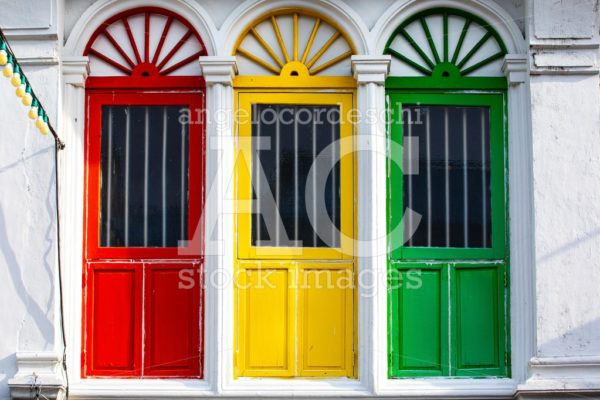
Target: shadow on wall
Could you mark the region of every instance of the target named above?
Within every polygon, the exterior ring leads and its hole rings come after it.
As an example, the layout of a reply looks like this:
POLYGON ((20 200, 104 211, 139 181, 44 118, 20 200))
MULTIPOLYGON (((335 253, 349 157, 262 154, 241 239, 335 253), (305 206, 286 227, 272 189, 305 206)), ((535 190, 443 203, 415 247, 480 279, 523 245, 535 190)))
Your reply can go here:
POLYGON ((7 384, 9 379, 16 373, 16 354, 12 354, 4 358, 0 359, 0 400, 9 400, 10 398, 9 392, 7 384))
MULTIPOLYGON (((10 244, 10 235, 6 228, 6 220, 4 210, 0 203, 0 257, 2 257, 8 267, 8 274, 17 294, 25 306, 28 314, 32 319, 39 330, 42 337, 49 333, 53 333, 53 326, 45 311, 39 305, 28 291, 23 281, 21 270, 23 266, 19 264, 17 257, 10 244)), ((49 284, 54 284, 51 280, 49 284)))
MULTIPOLYGON (((559 308, 553 311, 554 319, 551 323, 543 323, 547 327, 555 326, 556 331, 554 338, 538 344, 537 355, 542 357, 565 356, 595 356, 600 355, 600 317, 586 323, 578 325, 574 317, 580 317, 586 314, 581 305, 587 302, 589 309, 590 317, 598 314, 593 305, 598 303, 591 299, 587 301, 581 298, 588 292, 580 292, 576 291, 570 292, 560 290, 555 294, 560 297, 559 302, 554 302, 554 307, 559 308)), ((538 269, 547 262, 564 256, 578 247, 584 245, 591 245, 600 238, 600 228, 584 233, 576 239, 566 243, 540 256, 536 261, 538 269)), ((538 322, 544 317, 538 314, 538 322)), ((593 261, 589 260, 592 266, 593 261)))
MULTIPOLYGON (((575 327, 571 326, 556 338, 545 342, 538 345, 537 355, 543 357, 566 357, 589 356, 596 356, 600 355, 600 317, 587 323, 575 327)), ((565 299, 561 306, 560 317, 566 321, 560 321, 561 325, 568 324, 576 324, 571 319, 570 314, 569 299, 565 295, 565 299)))

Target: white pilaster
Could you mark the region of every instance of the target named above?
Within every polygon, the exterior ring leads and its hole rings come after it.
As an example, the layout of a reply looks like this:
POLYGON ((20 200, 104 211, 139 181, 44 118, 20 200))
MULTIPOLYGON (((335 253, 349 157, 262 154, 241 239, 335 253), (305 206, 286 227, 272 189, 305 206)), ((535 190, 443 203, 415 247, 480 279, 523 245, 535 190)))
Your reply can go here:
POLYGON ((205 377, 210 384, 213 392, 221 393, 225 383, 233 374, 233 327, 234 323, 233 310, 233 288, 232 284, 234 252, 234 223, 233 216, 234 210, 233 183, 235 154, 233 124, 233 94, 232 79, 237 72, 236 59, 231 56, 200 56, 200 64, 207 87, 206 110, 206 199, 204 216, 205 230, 205 250, 204 275, 206 292, 205 315, 206 327, 213 327, 206 336, 205 377))
POLYGON ((79 57, 64 57, 61 61, 61 67, 63 87, 62 100, 62 113, 59 118, 57 130, 66 147, 59 154, 58 166, 59 174, 59 195, 61 262, 63 281, 63 297, 65 326, 67 374, 71 377, 79 376, 81 369, 80 359, 81 353, 81 323, 82 319, 81 308, 82 303, 81 282, 82 277, 83 209, 84 155, 85 99, 85 82, 89 73, 89 57, 79 57))
POLYGON ((518 382, 523 382, 527 379, 529 358, 533 356, 535 345, 535 286, 534 277, 535 263, 533 249, 534 245, 532 154, 531 127, 529 111, 531 107, 528 88, 528 56, 523 54, 509 54, 505 56, 502 68, 508 82, 508 142, 509 164, 509 200, 511 303, 511 340, 512 376, 518 382))
POLYGON ((357 127, 358 187, 356 191, 358 198, 357 250, 358 288, 358 330, 359 380, 372 391, 377 392, 380 378, 387 376, 387 333, 386 302, 387 290, 386 273, 387 269, 386 210, 386 139, 385 118, 386 114, 385 99, 385 79, 390 70, 391 56, 352 56, 353 73, 358 85, 358 111, 359 119, 357 127))

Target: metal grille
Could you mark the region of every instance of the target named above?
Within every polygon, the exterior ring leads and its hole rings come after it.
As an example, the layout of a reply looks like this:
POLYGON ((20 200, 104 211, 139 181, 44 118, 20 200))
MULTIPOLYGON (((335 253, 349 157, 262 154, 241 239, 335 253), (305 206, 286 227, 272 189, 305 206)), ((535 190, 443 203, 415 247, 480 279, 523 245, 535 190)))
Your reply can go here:
POLYGON ((418 226, 408 226, 407 232, 415 232, 406 242, 405 246, 424 247, 491 248, 491 210, 489 109, 484 107, 422 106, 403 106, 404 159, 405 171, 403 182, 403 204, 423 216, 418 226))
POLYGON ((101 168, 102 172, 101 194, 100 241, 101 247, 176 247, 179 240, 188 240, 188 153, 189 137, 187 124, 179 120, 181 111, 188 108, 183 106, 102 106, 101 168))
POLYGON ((253 197, 252 246, 297 247, 339 247, 340 203, 339 136, 339 106, 311 106, 253 105, 252 112, 253 117, 252 136, 253 161, 252 165, 253 197), (317 216, 318 196, 323 196, 330 222, 317 216), (317 187, 318 177, 327 177, 324 187, 317 187), (314 163, 318 156, 320 162, 314 163))

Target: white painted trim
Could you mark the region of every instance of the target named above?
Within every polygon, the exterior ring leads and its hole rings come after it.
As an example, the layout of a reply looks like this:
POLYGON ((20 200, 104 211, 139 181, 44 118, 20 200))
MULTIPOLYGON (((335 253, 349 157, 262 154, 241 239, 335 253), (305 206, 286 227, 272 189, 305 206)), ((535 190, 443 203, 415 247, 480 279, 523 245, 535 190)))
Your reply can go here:
POLYGON ((574 397, 597 398, 600 393, 600 356, 562 356, 558 357, 534 357, 530 360, 531 376, 526 382, 518 387, 518 398, 522 399, 558 396, 562 398, 574 397))
POLYGON ((62 365, 62 357, 58 353, 51 351, 42 351, 40 352, 16 352, 17 370, 15 376, 8 381, 12 399, 29 399, 32 395, 32 388, 38 387, 43 395, 50 399, 63 398, 66 384, 63 374, 62 365))
POLYGON ((411 0, 395 2, 380 18, 372 30, 372 40, 370 47, 372 54, 382 54, 386 44, 396 28, 410 16, 424 10, 439 7, 449 7, 469 12, 487 21, 498 32, 507 48, 509 53, 525 54, 528 50, 522 34, 510 15, 498 4, 490 0, 431 0, 425 1, 411 0))
POLYGON ((160 7, 172 11, 188 21, 198 32, 209 55, 214 55, 217 48, 217 30, 208 12, 197 2, 189 0, 130 0, 126 1, 118 0, 100 0, 93 3, 82 15, 74 26, 63 49, 63 54, 67 56, 78 56, 82 54, 90 38, 97 28, 110 17, 127 10, 139 7, 160 7))
POLYGON ((252 22, 263 15, 281 8, 302 8, 323 15, 338 24, 348 36, 355 47, 357 54, 368 54, 368 42, 369 31, 362 19, 351 7, 339 0, 323 0, 317 1, 295 0, 246 0, 232 12, 222 25, 220 38, 223 45, 219 47, 219 55, 233 55, 234 46, 243 31, 249 27, 252 22))
POLYGON ((509 55, 505 57, 503 68, 509 82, 507 106, 508 118, 508 164, 509 178, 508 182, 509 212, 510 278, 511 369, 512 377, 521 384, 528 378, 528 361, 535 353, 536 324, 535 319, 536 302, 535 273, 533 193, 533 165, 529 85, 529 78, 522 75, 528 71, 528 60, 525 54, 509 55))
POLYGON ((233 376, 233 287, 231 281, 225 284, 224 278, 233 276, 234 255, 233 251, 234 223, 233 217, 234 211, 233 180, 235 153, 233 129, 233 93, 232 80, 237 71, 235 56, 208 56, 200 58, 200 63, 207 86, 206 114, 208 118, 206 129, 206 192, 205 210, 211 211, 204 213, 205 233, 205 285, 206 289, 205 318, 205 377, 213 392, 221 393, 227 376, 233 376))
POLYGON ((82 294, 83 226, 84 140, 85 80, 89 73, 89 58, 81 56, 63 57, 61 66, 62 78, 62 115, 59 121, 58 130, 67 147, 59 153, 59 192, 60 210, 61 264, 63 276, 63 295, 66 345, 66 357, 67 371, 70 385, 76 384, 81 374, 82 294))
POLYGON ((358 240, 357 259, 357 269, 361 275, 370 272, 371 281, 359 285, 358 290, 359 308, 358 312, 359 358, 359 378, 373 393, 378 391, 382 378, 387 376, 387 311, 387 281, 387 208, 386 204, 387 180, 387 137, 385 121, 385 79, 389 73, 391 60, 391 56, 352 56, 353 73, 358 85, 358 110, 362 116, 372 114, 375 118, 361 118, 357 127, 358 163, 357 167, 358 179, 357 197, 358 217, 357 236, 358 240))

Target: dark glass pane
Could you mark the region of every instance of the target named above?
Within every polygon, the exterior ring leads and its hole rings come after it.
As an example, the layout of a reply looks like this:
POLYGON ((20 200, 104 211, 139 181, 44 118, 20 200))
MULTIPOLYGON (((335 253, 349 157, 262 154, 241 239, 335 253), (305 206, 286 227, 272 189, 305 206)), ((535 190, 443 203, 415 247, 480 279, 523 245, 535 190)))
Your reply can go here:
POLYGON ((339 189, 340 184, 338 156, 339 148, 339 107, 333 106, 253 105, 252 147, 253 151, 252 177, 253 193, 252 246, 296 247, 339 247, 340 207, 339 189), (328 223, 329 218, 334 224, 328 223))
POLYGON ((102 106, 101 168, 102 172, 101 192, 100 245, 104 247, 176 247, 179 240, 188 240, 188 147, 189 143, 188 126, 179 120, 180 111, 186 108, 181 106, 102 106))
POLYGON ((417 106, 403 106, 404 158, 403 197, 404 205, 421 215, 421 222, 411 228, 411 221, 407 222, 410 231, 415 232, 404 245, 422 247, 491 248, 491 189, 490 180, 489 109, 484 107, 417 106))

